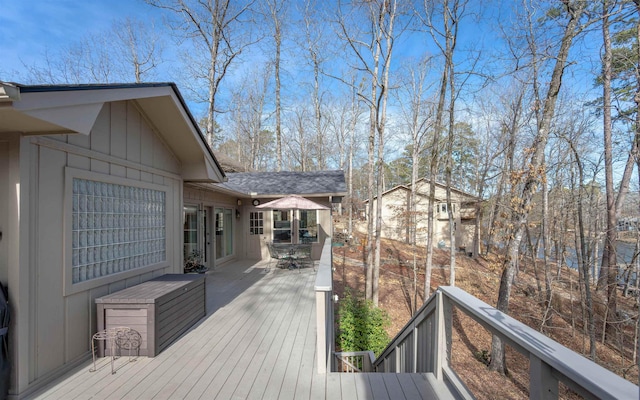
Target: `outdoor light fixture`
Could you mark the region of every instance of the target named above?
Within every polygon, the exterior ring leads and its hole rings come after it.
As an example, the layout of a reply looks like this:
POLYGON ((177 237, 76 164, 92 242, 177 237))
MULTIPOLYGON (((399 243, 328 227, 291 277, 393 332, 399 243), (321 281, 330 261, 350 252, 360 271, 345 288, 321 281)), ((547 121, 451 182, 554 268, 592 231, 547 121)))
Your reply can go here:
POLYGON ((236 218, 239 219, 240 217, 240 211, 236 209, 236 218))

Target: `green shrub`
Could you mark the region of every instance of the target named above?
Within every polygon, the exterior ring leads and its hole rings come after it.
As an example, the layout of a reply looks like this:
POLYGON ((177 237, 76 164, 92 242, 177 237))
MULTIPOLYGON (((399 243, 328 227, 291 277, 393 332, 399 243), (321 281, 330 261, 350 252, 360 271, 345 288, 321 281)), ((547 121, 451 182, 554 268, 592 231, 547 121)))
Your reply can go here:
POLYGON ((337 340, 339 349, 344 352, 361 351, 372 350, 377 357, 388 344, 390 339, 386 331, 391 323, 390 318, 386 311, 373 306, 372 302, 359 298, 350 291, 346 289, 344 298, 339 302, 338 309, 338 321, 339 327, 337 340))

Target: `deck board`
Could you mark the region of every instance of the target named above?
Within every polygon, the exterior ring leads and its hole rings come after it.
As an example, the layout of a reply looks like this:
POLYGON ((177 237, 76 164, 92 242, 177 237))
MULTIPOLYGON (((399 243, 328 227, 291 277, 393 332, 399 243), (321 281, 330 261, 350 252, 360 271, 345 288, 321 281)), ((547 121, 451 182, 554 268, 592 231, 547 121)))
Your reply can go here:
POLYGON ((357 374, 364 376, 369 379, 369 383, 371 386, 371 390, 374 400, 390 400, 395 399, 401 397, 391 397, 387 390, 384 379, 384 373, 369 373, 367 374, 357 374))
POLYGON ((187 399, 398 399, 431 399, 441 392, 432 390, 435 383, 421 374, 342 374, 338 373, 318 374, 316 360, 315 272, 311 269, 288 271, 273 268, 265 274, 266 263, 255 265, 244 260, 207 273, 207 316, 154 358, 140 357, 131 363, 126 356, 116 360, 117 372, 112 376, 108 357, 99 359, 97 372, 88 372, 92 364, 90 360, 26 399, 137 399, 152 400, 187 399))

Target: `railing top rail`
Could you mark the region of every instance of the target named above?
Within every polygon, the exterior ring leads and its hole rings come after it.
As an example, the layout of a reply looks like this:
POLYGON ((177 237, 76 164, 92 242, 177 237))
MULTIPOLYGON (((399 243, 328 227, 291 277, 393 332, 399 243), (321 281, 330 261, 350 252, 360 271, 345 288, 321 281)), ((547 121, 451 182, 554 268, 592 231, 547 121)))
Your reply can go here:
POLYGON ((457 306, 477 321, 541 360, 563 375, 599 398, 637 398, 639 387, 601 366, 518 321, 457 287, 440 287, 439 290, 457 306))
POLYGON ((332 241, 331 237, 327 237, 324 244, 321 255, 316 276, 315 291, 322 291, 327 292, 332 291, 332 259, 331 255, 332 247, 332 241))

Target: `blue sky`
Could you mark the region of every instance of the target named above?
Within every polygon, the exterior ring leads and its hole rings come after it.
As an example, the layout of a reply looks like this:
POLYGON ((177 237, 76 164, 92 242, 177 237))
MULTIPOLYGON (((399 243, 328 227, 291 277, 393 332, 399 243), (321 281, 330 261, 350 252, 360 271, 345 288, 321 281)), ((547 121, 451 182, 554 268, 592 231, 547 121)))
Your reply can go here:
POLYGON ((2 53, 2 60, 0 64, 0 80, 16 80, 14 72, 22 69, 23 63, 30 65, 41 59, 46 50, 53 51, 62 43, 69 44, 88 34, 96 34, 108 30, 114 20, 125 15, 141 19, 159 18, 159 12, 141 1, 133 0, 0 0, 0 49, 2 53))
MULTIPOLYGON (((27 83, 24 78, 23 65, 41 65, 45 51, 54 53, 62 47, 79 42, 82 38, 107 32, 115 20, 127 17, 148 23, 154 22, 157 27, 162 27, 163 11, 145 4, 143 0, 0 0, 0 49, 2 56, 0 63, 0 80, 27 83)), ((462 36, 458 48, 463 51, 472 48, 483 48, 484 54, 500 49, 499 22, 509 20, 509 11, 512 5, 511 0, 496 0, 487 4, 481 11, 485 16, 491 14, 493 18, 480 21, 466 16, 461 32, 462 36)), ((588 94, 585 98, 593 96, 593 76, 590 71, 598 68, 599 36, 597 32, 589 39, 576 41, 571 57, 591 55, 586 59, 579 57, 581 61, 568 67, 563 86, 573 92, 588 94)), ((284 79, 294 83, 282 87, 290 97, 290 102, 308 98, 299 93, 305 84, 303 75, 308 73, 308 65, 286 53, 284 79)), ((394 55, 397 59, 413 57, 417 58, 428 52, 437 53, 436 49, 423 34, 417 38, 409 34, 400 39, 394 55)), ((244 80, 261 67, 265 59, 253 51, 243 56, 245 64, 235 64, 228 74, 228 86, 237 86, 237 80, 244 80)), ((170 58, 176 47, 172 39, 167 38, 164 69, 159 69, 156 81, 179 81, 179 74, 170 58)), ((190 108, 198 115, 199 104, 190 103, 190 108)), ((330 62, 344 67, 344 60, 337 59, 330 62)), ((470 0, 470 7, 478 7, 476 0, 470 0)), ((328 80, 324 83, 335 85, 330 91, 334 92, 336 83, 328 80)), ((181 87, 182 94, 189 98, 186 88, 181 87)), ((291 7, 295 9, 299 3, 292 0, 291 7)), ((397 67, 403 69, 402 63, 398 62, 397 67)), ((492 63, 484 67, 493 68, 492 63)), ((225 92, 219 94, 224 98, 225 92)))

